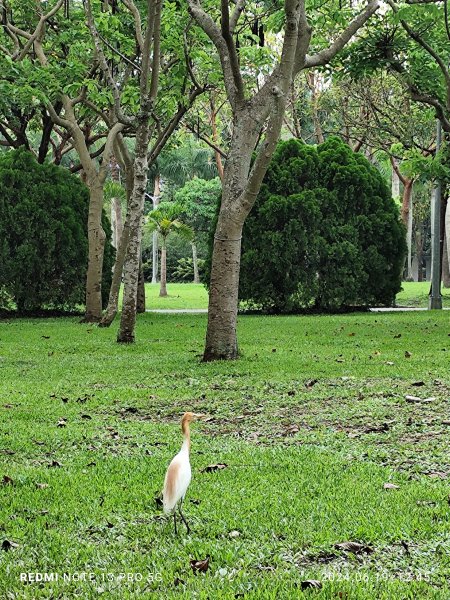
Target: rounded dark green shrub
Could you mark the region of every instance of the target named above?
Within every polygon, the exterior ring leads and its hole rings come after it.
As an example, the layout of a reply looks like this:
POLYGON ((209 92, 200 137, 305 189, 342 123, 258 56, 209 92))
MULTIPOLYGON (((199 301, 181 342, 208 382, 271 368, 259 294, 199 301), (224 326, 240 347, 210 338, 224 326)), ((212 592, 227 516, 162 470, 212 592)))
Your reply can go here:
MULTIPOLYGON (((89 203, 88 190, 82 182, 64 168, 46 164, 38 164, 31 153, 22 148, 0 155, 0 287, 3 291, 0 300, 7 297, 14 302, 20 312, 41 310, 45 308, 69 310, 84 303, 88 251, 87 222, 89 203)), ((110 225, 104 214, 104 228, 107 236, 102 286, 105 302, 109 291, 114 254, 110 242, 110 225)))
POLYGON ((357 305, 391 304, 401 286, 401 275, 406 247, 404 228, 399 218, 398 210, 381 175, 362 155, 355 153, 338 138, 332 137, 317 147, 309 146, 295 139, 279 143, 263 183, 255 205, 244 226, 240 283, 240 299, 274 312, 288 312, 311 307, 327 310, 334 310, 357 305))

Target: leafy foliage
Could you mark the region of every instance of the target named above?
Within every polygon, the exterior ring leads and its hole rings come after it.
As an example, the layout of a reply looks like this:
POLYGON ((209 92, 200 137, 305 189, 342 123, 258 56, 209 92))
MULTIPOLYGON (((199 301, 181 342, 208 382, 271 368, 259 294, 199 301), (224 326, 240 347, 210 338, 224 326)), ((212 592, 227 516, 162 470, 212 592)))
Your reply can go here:
POLYGON ((333 137, 315 148, 294 139, 279 144, 252 212, 244 228, 240 288, 240 298, 262 306, 269 311, 287 312, 311 306, 322 309, 333 310, 352 305, 391 304, 400 288, 400 278, 406 246, 404 229, 399 220, 398 210, 383 179, 374 167, 361 155, 354 152, 338 138, 333 137))
POLYGON ((210 232, 213 220, 215 215, 217 203, 220 198, 221 192, 221 181, 217 177, 208 181, 203 179, 195 178, 189 181, 179 190, 175 194, 175 199, 182 209, 181 213, 183 222, 191 226, 195 233, 196 241, 206 242, 206 238, 210 232))
MULTIPOLYGON (((172 271, 171 276, 171 280, 177 282, 191 282, 194 277, 194 264, 192 258, 182 258, 178 259, 176 268, 172 271)), ((201 280, 203 275, 205 262, 203 259, 198 259, 198 267, 201 280)))
MULTIPOLYGON (((84 302, 85 283, 88 251, 87 231, 88 193, 82 182, 63 168, 47 164, 39 165, 30 153, 22 148, 0 155, 0 282, 2 288, 15 302, 19 311, 34 311, 45 307, 70 309, 84 302)), ((103 284, 103 293, 105 302, 111 280, 111 272, 114 256, 110 242, 110 229, 108 221, 104 215, 104 227, 107 237, 105 248, 103 284)))
POLYGON ((148 216, 147 229, 151 232, 156 231, 161 239, 162 245, 165 245, 167 240, 170 235, 175 234, 188 241, 193 240, 193 231, 191 227, 179 219, 181 212, 181 207, 174 203, 161 203, 157 209, 151 212, 148 216))

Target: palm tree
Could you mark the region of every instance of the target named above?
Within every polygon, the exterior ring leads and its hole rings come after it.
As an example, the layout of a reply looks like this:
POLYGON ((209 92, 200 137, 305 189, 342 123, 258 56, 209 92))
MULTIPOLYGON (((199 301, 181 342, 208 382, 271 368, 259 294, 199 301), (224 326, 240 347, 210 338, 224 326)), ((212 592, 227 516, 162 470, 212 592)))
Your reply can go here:
POLYGON ((193 229, 178 219, 182 211, 181 207, 177 204, 171 203, 163 203, 148 215, 147 229, 151 232, 157 232, 161 242, 161 256, 160 279, 160 296, 163 297, 167 296, 167 289, 166 285, 167 279, 167 241, 170 235, 176 234, 188 241, 192 241, 194 234, 193 229))
POLYGON ((176 185, 182 187, 187 181, 196 177, 207 180, 217 177, 217 167, 213 152, 209 149, 195 141, 191 135, 183 144, 170 150, 160 155, 158 165, 163 178, 169 180, 176 185))

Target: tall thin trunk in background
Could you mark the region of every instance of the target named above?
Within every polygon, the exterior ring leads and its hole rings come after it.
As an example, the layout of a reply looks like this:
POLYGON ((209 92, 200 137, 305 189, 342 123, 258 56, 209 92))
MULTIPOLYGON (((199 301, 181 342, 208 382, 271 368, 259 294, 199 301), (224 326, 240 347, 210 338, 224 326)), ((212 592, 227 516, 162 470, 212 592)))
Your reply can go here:
POLYGON ((192 248, 193 266, 194 274, 194 278, 193 283, 195 284, 199 284, 200 282, 198 264, 197 247, 195 242, 191 243, 192 248))
POLYGON ((392 197, 396 198, 400 197, 400 183, 403 183, 403 191, 401 209, 401 219, 406 229, 407 233, 406 239, 408 251, 406 259, 406 279, 411 280, 412 278, 412 250, 413 202, 413 188, 415 179, 406 177, 401 174, 398 162, 395 158, 391 157, 392 173, 392 197))
MULTIPOLYGON (((158 234, 155 230, 152 235, 152 284, 157 283, 158 277, 158 234)), ((153 200, 153 211, 158 207, 160 199, 160 174, 158 173, 155 177, 154 185, 153 200)))
MULTIPOLYGON (((123 226, 122 208, 120 198, 114 197, 111 200, 111 216, 112 238, 112 244, 117 251, 120 238, 122 234, 123 226)), ((110 163, 110 172, 112 181, 116 183, 120 184, 120 167, 114 154, 112 153, 110 163)))
POLYGON ((324 138, 319 116, 319 95, 317 87, 317 79, 314 70, 310 70, 307 74, 308 85, 311 91, 311 106, 312 116, 314 127, 315 135, 317 143, 320 144, 324 142, 324 138))
POLYGON ((418 265, 418 282, 423 281, 423 269, 422 265, 423 261, 423 250, 424 238, 422 230, 418 229, 415 234, 415 238, 416 254, 418 265))
POLYGON ((443 253, 442 270, 442 280, 444 288, 450 288, 450 268, 448 251, 447 242, 447 236, 444 236, 444 243, 443 241, 444 247, 443 253))
POLYGON ((409 184, 408 182, 404 189, 404 194, 409 195, 408 204, 407 227, 407 234, 406 238, 407 244, 407 266, 406 270, 407 272, 406 277, 408 281, 413 280, 412 269, 412 240, 413 218, 413 184, 412 180, 408 180, 409 184))
POLYGON ((161 252, 161 261, 160 284, 160 290, 159 297, 167 297, 167 251, 166 240, 162 237, 161 252))
POLYGON ((125 221, 118 243, 115 262, 113 270, 113 275, 109 295, 108 304, 104 314, 99 324, 100 327, 109 327, 117 315, 120 289, 127 246, 129 238, 129 223, 130 217, 129 204, 133 188, 133 163, 131 157, 122 137, 118 136, 115 147, 117 157, 119 158, 122 169, 125 175, 127 204, 127 209, 125 221))
POLYGON ((392 171, 392 175, 391 194, 394 199, 400 197, 400 179, 398 171, 398 161, 394 158, 391 159, 392 171))
POLYGON ((142 257, 141 258, 139 268, 139 274, 137 294, 137 302, 136 309, 137 313, 145 313, 146 308, 145 295, 145 284, 142 257))

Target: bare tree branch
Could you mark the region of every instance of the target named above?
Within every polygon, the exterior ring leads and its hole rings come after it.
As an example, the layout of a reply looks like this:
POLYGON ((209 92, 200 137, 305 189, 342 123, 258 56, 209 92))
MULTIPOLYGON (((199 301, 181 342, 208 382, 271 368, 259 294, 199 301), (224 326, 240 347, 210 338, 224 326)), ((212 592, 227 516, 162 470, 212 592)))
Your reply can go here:
POLYGON ((218 145, 213 142, 205 135, 197 131, 190 123, 185 123, 185 127, 191 132, 207 144, 210 148, 219 153, 222 158, 226 159, 227 155, 218 145))
POLYGON ((242 77, 240 69, 238 57, 235 45, 231 34, 229 13, 228 0, 221 0, 221 30, 222 36, 226 43, 230 60, 231 69, 236 89, 236 100, 241 103, 244 99, 244 89, 242 77))
POLYGON ((229 28, 232 35, 234 32, 241 14, 244 9, 246 4, 246 0, 237 0, 235 4, 235 7, 231 15, 230 19, 229 28))
POLYGON ((117 119, 123 123, 128 125, 132 123, 132 119, 123 113, 121 105, 121 98, 119 88, 113 77, 105 56, 101 43, 100 36, 95 24, 92 12, 91 0, 85 0, 85 8, 87 19, 87 24, 93 40, 95 49, 95 53, 105 77, 113 97, 115 114, 117 119))
POLYGON ((306 57, 304 68, 308 68, 312 67, 323 66, 330 62, 340 50, 341 51, 353 36, 378 9, 380 5, 379 0, 372 0, 367 6, 364 11, 357 16, 329 47, 321 51, 314 55, 306 57))
POLYGON ((132 0, 121 0, 126 7, 132 14, 135 21, 135 25, 136 37, 140 51, 143 53, 144 49, 144 39, 142 33, 142 26, 141 19, 139 11, 136 6, 132 0))
POLYGON ((228 99, 233 108, 238 100, 238 92, 231 65, 231 59, 226 42, 222 36, 221 31, 211 16, 204 11, 201 7, 198 0, 187 0, 189 13, 193 16, 197 23, 209 37, 215 46, 217 50, 221 64, 224 77, 224 81, 228 99))
POLYGON ((59 10, 63 5, 64 0, 58 0, 57 4, 46 14, 42 15, 36 28, 33 34, 32 33, 25 45, 17 57, 16 60, 20 61, 26 56, 34 42, 42 36, 44 29, 46 21, 59 11, 59 10))

